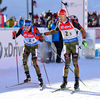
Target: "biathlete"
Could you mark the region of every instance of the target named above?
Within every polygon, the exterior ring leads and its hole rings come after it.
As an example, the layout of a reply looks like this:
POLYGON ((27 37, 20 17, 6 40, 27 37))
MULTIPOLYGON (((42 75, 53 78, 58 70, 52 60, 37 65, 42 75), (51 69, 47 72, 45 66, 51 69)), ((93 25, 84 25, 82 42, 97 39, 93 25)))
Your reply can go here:
POLYGON ((75 80, 74 89, 80 88, 79 87, 79 67, 78 63, 79 51, 79 46, 78 41, 77 34, 74 28, 76 28, 82 32, 82 36, 83 40, 82 43, 85 47, 87 44, 86 39, 86 35, 85 31, 81 25, 76 21, 78 20, 68 18, 65 10, 64 9, 60 9, 62 10, 59 10, 58 14, 59 20, 56 25, 56 28, 50 31, 44 33, 44 35, 51 35, 56 33, 60 31, 62 33, 63 41, 64 51, 65 65, 63 69, 63 81, 60 87, 63 88, 65 88, 67 84, 68 73, 71 60, 71 56, 72 54, 72 59, 74 67, 74 72, 75 80))
POLYGON ((31 52, 32 56, 32 65, 34 66, 36 73, 38 77, 39 84, 42 88, 43 84, 43 80, 41 76, 41 72, 39 67, 37 63, 37 57, 35 53, 35 49, 39 48, 38 47, 38 41, 41 41, 41 43, 44 39, 42 35, 40 34, 38 29, 36 29, 38 28, 31 25, 31 21, 29 20, 25 20, 24 25, 25 26, 23 26, 19 29, 17 33, 15 32, 17 31, 13 31, 13 37, 12 38, 14 39, 18 37, 20 35, 22 35, 24 38, 24 49, 22 58, 24 70, 26 75, 26 79, 23 81, 26 83, 29 81, 31 81, 31 79, 28 66, 27 63, 28 58, 31 52))

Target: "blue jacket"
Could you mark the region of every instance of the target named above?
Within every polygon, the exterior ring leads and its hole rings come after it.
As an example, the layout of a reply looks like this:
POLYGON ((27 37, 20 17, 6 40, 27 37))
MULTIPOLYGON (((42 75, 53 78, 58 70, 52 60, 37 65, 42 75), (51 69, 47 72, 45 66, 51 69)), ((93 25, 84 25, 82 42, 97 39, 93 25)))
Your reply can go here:
POLYGON ((12 26, 15 28, 19 28, 20 27, 16 25, 12 26))
MULTIPOLYGON (((57 33, 52 35, 52 40, 53 42, 58 41, 59 41, 59 32, 57 32, 57 33)), ((55 30, 56 25, 52 23, 53 24, 51 24, 49 29, 53 30, 54 28, 55 30)))
POLYGON ((19 19, 19 27, 22 27, 24 24, 24 20, 19 19))

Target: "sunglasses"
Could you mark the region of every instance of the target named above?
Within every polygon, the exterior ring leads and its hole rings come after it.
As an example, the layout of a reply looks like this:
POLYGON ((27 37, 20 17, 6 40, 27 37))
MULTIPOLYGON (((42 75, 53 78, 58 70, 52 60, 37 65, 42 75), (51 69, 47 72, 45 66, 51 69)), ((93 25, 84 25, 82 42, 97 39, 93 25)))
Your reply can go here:
POLYGON ((57 17, 63 17, 65 15, 60 15, 57 17))

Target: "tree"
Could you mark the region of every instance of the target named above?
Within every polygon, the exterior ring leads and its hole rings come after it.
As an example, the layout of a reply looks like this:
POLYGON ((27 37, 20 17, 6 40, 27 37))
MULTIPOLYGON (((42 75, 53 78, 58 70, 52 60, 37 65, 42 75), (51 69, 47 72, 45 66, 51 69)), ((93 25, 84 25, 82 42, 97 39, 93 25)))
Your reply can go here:
MULTIPOLYGON (((7 5, 6 7, 0 8, 0 12, 2 13, 3 12, 7 9, 7 5)), ((2 4, 2 0, 0 0, 0 6, 2 4)))

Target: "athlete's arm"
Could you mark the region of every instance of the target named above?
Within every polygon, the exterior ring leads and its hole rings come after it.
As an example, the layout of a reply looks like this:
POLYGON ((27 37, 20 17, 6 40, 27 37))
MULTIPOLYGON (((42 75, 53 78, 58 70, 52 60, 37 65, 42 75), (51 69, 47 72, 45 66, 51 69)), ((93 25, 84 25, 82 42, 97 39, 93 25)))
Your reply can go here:
POLYGON ((37 27, 34 27, 34 31, 36 35, 36 37, 35 38, 39 40, 41 42, 43 42, 44 38, 43 37, 39 31, 37 27))
POLYGON ((86 37, 86 33, 84 29, 77 21, 73 19, 72 22, 73 26, 82 32, 82 38, 85 39, 86 37))
POLYGON ((51 35, 55 34, 60 31, 58 27, 58 23, 57 21, 56 28, 54 29, 44 33, 44 35, 51 35))
POLYGON ((24 27, 21 27, 16 34, 16 36, 13 36, 13 39, 17 38, 22 32, 23 28, 24 27))

